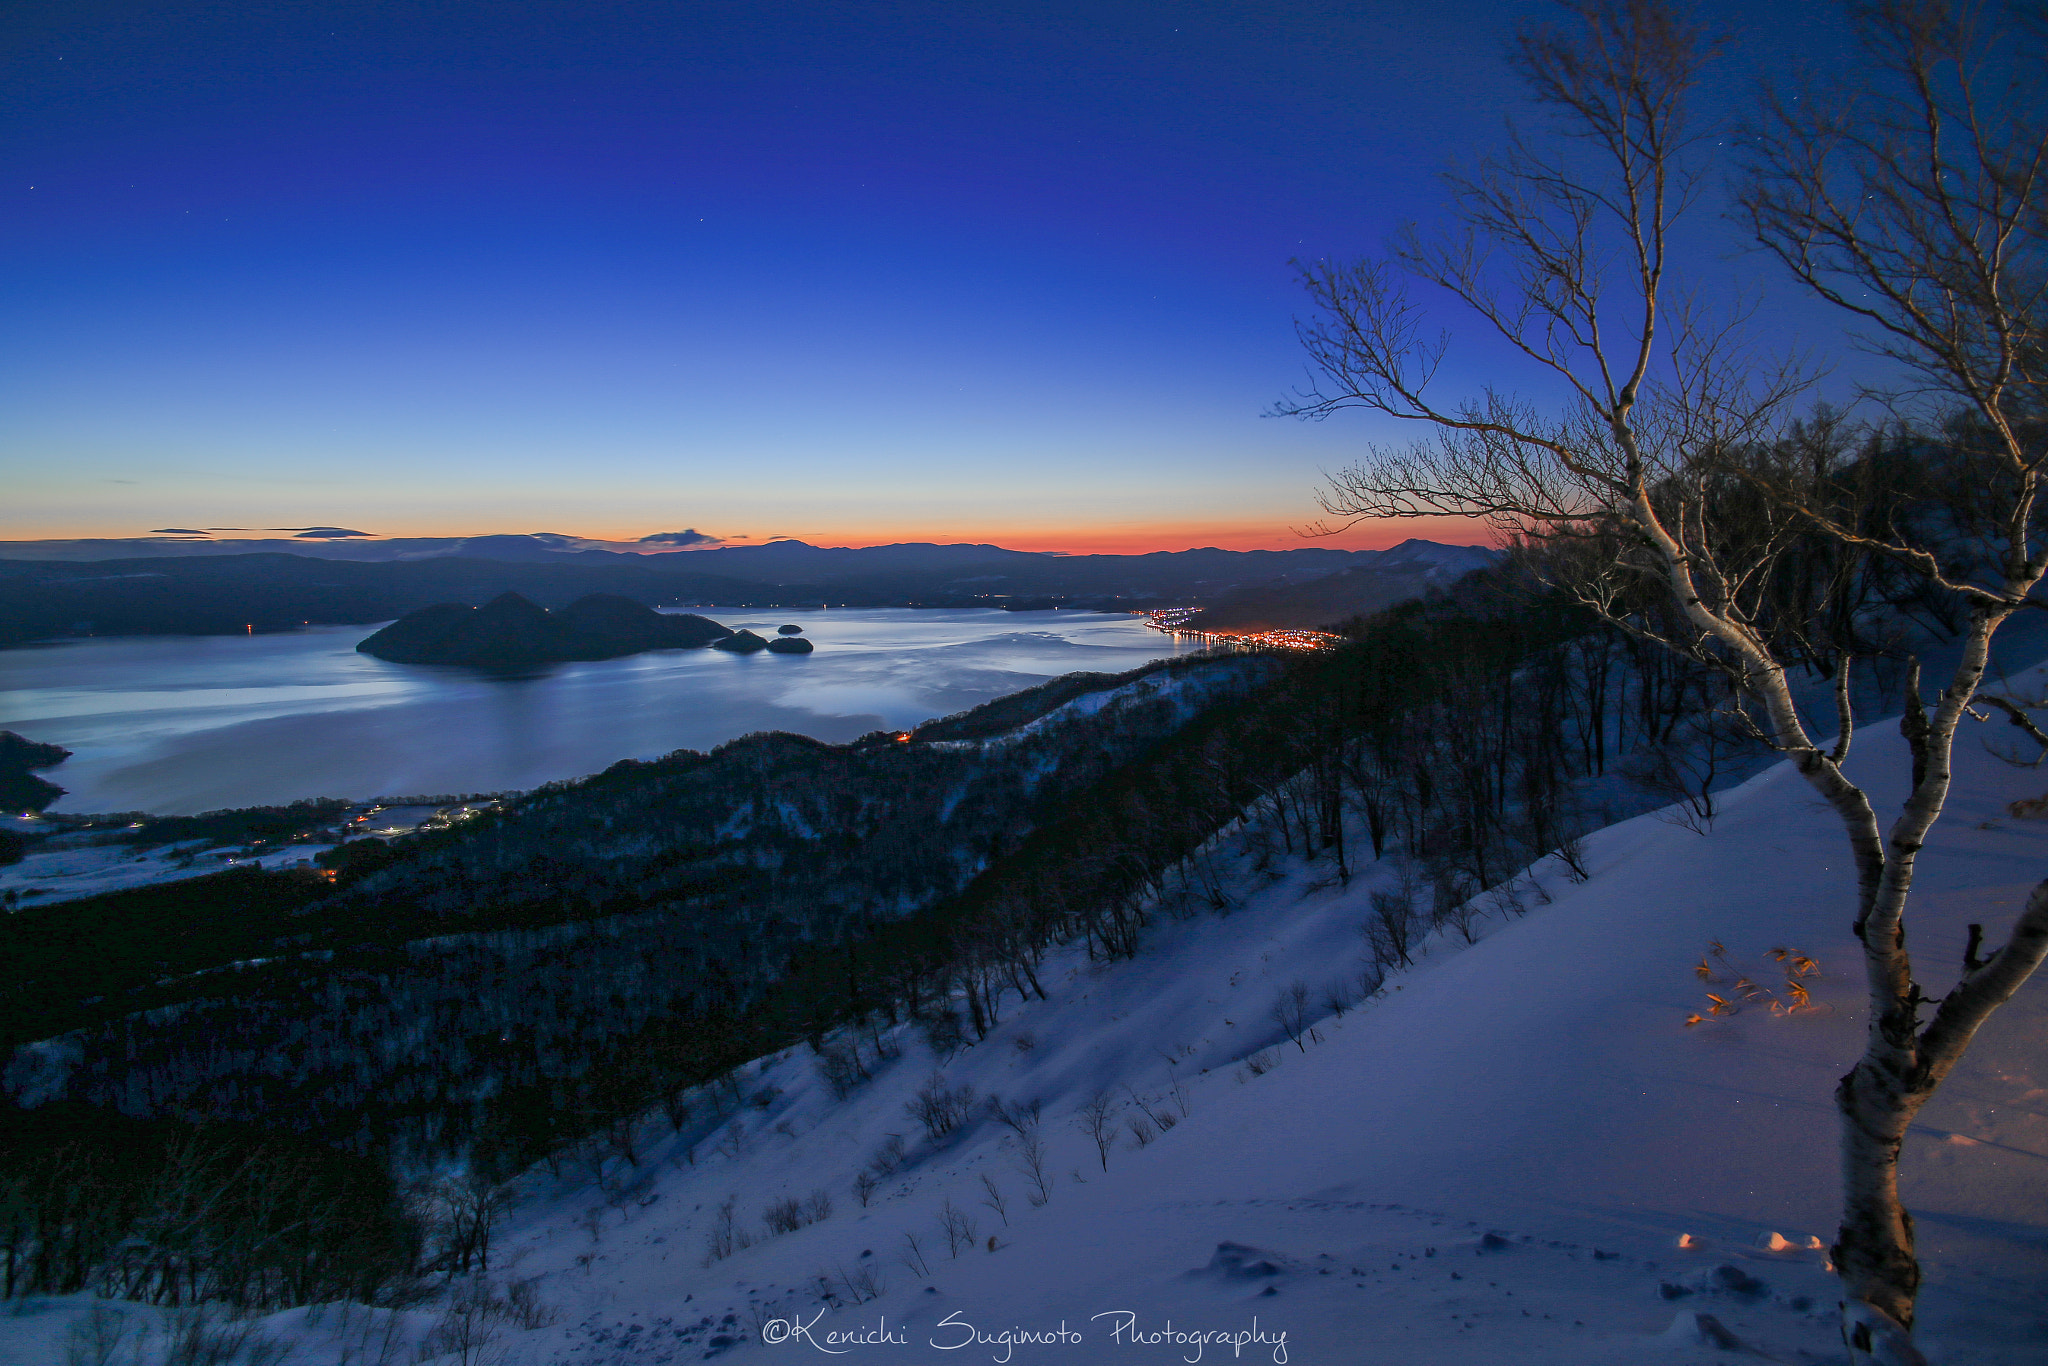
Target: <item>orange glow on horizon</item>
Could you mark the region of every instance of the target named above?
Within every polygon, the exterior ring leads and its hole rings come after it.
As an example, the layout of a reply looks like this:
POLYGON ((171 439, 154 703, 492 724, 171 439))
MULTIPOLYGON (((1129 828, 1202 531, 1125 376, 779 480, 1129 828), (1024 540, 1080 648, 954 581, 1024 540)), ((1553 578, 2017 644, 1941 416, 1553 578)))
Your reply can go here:
MULTIPOLYGON (((902 543, 987 544, 1012 550, 1074 554, 1132 555, 1210 547, 1238 551, 1325 547, 1350 551, 1387 548, 1413 538, 1456 544, 1499 544, 1498 534, 1478 519, 1439 517, 1363 522, 1329 538, 1300 534, 1308 519, 1292 525, 1265 521, 1159 522, 1126 521, 1072 525, 970 525, 791 528, 787 537, 823 547, 858 548, 902 543)), ((141 529, 130 532, 108 528, 49 527, 1 539, 18 543, 50 540, 293 540, 289 533, 221 532, 210 538, 154 536, 141 529)), ((526 532, 497 524, 487 527, 411 526, 381 525, 360 541, 300 542, 308 546, 419 538, 453 538, 526 532)), ((669 547, 637 544, 639 537, 672 528, 614 525, 580 529, 583 537, 616 548, 669 554, 669 547)), ((769 536, 742 536, 705 526, 698 528, 732 546, 766 545, 769 536)), ((541 529, 579 534, 567 526, 541 529)))
MULTIPOLYGON (((1361 523, 1329 538, 1300 534, 1300 526, 1265 523, 1198 523, 1130 524, 1080 529, 1023 528, 946 538, 996 544, 1010 549, 1085 554, 1141 554, 1213 547, 1228 550, 1285 550, 1321 547, 1351 551, 1385 549, 1413 538, 1456 544, 1494 544, 1498 538, 1481 520, 1460 518, 1420 518, 1361 523)), ((929 540, 941 538, 922 535, 892 538, 929 540)), ((863 540, 860 544, 885 544, 885 540, 863 540)))
MULTIPOLYGON (((986 544, 1012 550, 1056 553, 1130 555, 1208 548, 1243 551, 1324 547, 1350 551, 1384 549, 1414 538, 1453 544, 1497 544, 1500 538, 1481 520, 1444 517, 1387 520, 1360 524, 1332 537, 1304 536, 1295 525, 1260 522, 1146 523, 1130 522, 1061 527, 1038 524, 1012 527, 959 525, 870 528, 794 529, 789 536, 816 546, 856 548, 905 543, 986 544)), ((731 538, 729 545, 763 545, 768 538, 731 538)), ((629 541, 642 532, 621 532, 616 538, 629 541)))

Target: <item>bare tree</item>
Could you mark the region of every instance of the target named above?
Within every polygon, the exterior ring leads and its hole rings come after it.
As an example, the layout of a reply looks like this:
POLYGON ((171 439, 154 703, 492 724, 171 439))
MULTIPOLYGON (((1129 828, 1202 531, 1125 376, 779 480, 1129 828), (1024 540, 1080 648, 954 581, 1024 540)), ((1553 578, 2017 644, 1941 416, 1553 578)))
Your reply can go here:
POLYGON ((992 1177, 985 1173, 980 1177, 986 1193, 980 1203, 996 1212, 1003 1223, 1004 1227, 1008 1227, 1005 1197, 992 1177))
POLYGON ((947 1242, 950 1256, 956 1258, 960 1250, 973 1244, 976 1228, 974 1219, 956 1206, 949 1199, 943 1202, 938 1216, 942 1233, 947 1242))
POLYGON ((1308 1030, 1310 990, 1307 980, 1298 978, 1277 997, 1271 1014, 1288 1039, 1297 1044, 1298 1049, 1305 1052, 1304 1037, 1308 1030))
POLYGON ((929 1276, 928 1267, 920 1241, 915 1234, 906 1231, 903 1236, 906 1247, 898 1256, 905 1266, 920 1276, 929 1276))
POLYGON ((949 1137, 972 1113, 976 1097, 974 1087, 964 1084, 958 1088, 948 1088, 941 1073, 934 1071, 912 1100, 904 1105, 905 1112, 924 1126, 929 1141, 935 1145, 949 1137))
POLYGON ((1022 1135, 1018 1141, 1019 1170, 1031 1185, 1026 1198, 1034 1208, 1041 1207, 1049 1201, 1052 1187, 1046 1165, 1047 1149, 1046 1145, 1034 1130, 1022 1135))
MULTIPOLYGON (((1922 993, 1907 953, 1904 915, 1916 858, 1948 795, 1954 735, 1981 687, 1995 631, 2026 601, 2048 568, 2048 547, 2038 530, 2048 389, 2048 86, 2039 12, 1999 28, 1949 0, 1884 1, 1859 13, 1868 73, 1857 88, 1769 98, 1750 144, 1754 153, 1741 203, 1757 242, 1807 287, 1859 321, 1861 342, 1904 372, 1906 385, 1884 396, 1894 410, 1947 416, 1962 466, 1945 484, 1949 527, 1940 541, 1894 526, 1860 528, 1809 502, 1788 500, 1814 530, 1907 567, 1967 607, 1959 661, 1931 708, 1923 707, 1914 668, 1904 726, 1914 766, 1906 805, 1883 836, 1865 802, 1846 812, 1863 889, 1857 921, 1872 1008, 1865 1054, 1840 1083, 1846 1211, 1833 1255, 1852 1297, 1909 1332, 1920 1278, 1911 1221, 1897 1193, 1897 1163, 1907 1127, 1984 1022, 2048 955, 2048 882, 2035 889, 2003 947, 1980 957, 1975 925, 1958 984, 1938 1001, 1922 993)), ((1851 1324, 1852 1348, 1868 1352, 1881 1320, 1851 1324)))
POLYGON ((1038 1126, 1043 1103, 1037 1100, 1013 1105, 1006 1103, 1000 1095, 991 1095, 987 1102, 988 1115, 1012 1130, 1019 1138, 1028 1137, 1038 1126))
POLYGON ((419 1192, 419 1202, 441 1244, 439 1261, 447 1274, 488 1273, 493 1235, 509 1203, 505 1190, 476 1172, 443 1177, 429 1183, 419 1192))
POLYGON ((1411 891, 1404 888, 1400 891, 1374 891, 1369 899, 1373 915, 1360 928, 1372 952, 1375 964, 1384 967, 1411 965, 1411 948, 1414 935, 1414 910, 1411 891))
POLYGON ((1920 991, 1905 950, 1904 915, 1916 858, 1948 795, 1953 739, 1984 678, 1992 636, 2042 579, 2048 552, 2034 531, 2043 455, 2044 172, 2048 172, 2039 25, 1989 33, 1945 0, 1886 0, 1856 11, 1872 56, 1866 89, 1767 102, 1742 203, 1757 240, 1808 286, 1862 320, 1875 350, 1902 366, 1912 385, 1895 401, 1964 412, 1953 443, 1963 465, 1940 482, 1963 491, 1935 519, 1869 519, 1844 488, 1841 465, 1755 458, 1806 384, 1799 369, 1748 355, 1735 318, 1717 320, 1688 301, 1674 282, 1672 224, 1696 197, 1685 99, 1715 43, 1665 0, 1570 0, 1568 24, 1524 28, 1510 56, 1562 137, 1541 147, 1517 134, 1504 153, 1449 181, 1457 230, 1437 239, 1409 231, 1380 262, 1305 265, 1301 274, 1320 316, 1298 328, 1320 378, 1279 411, 1315 419, 1355 407, 1419 425, 1431 438, 1412 449, 1380 449, 1334 476, 1320 498, 1338 527, 1363 518, 1473 514, 1544 548, 1533 566, 1616 627, 1719 668, 1749 704, 1761 738, 1786 757, 1838 814, 1852 848, 1872 1010, 1867 1053, 1840 1085, 1846 1206, 1834 1254, 1846 1291, 1844 1331, 1857 1358, 1910 1332, 1919 1273, 1896 1173, 1904 1130, 1989 1015, 2048 957, 2048 882, 2035 890, 2000 949, 1966 955, 1957 985, 1938 1001, 1920 991), (1787 661, 1813 658, 1813 643, 1773 616, 1772 571, 1793 548, 1819 540, 1911 572, 1967 608, 1955 668, 1930 706, 1909 670, 1904 727, 1912 755, 1910 795, 1889 829, 1842 767, 1853 733, 1846 646, 1836 650, 1834 740, 1823 743, 1798 707, 1787 661), (1496 388, 1447 404, 1430 393, 1448 342, 1425 333, 1411 282, 1444 291, 1565 399, 1551 409, 1496 388), (1975 537, 1980 553, 1957 556, 1955 538, 1975 537))
POLYGON ((1077 1125, 1097 1147, 1102 1171, 1107 1171, 1107 1155, 1124 1127, 1116 1117, 1120 1105, 1106 1089, 1098 1092, 1077 1112, 1077 1125))

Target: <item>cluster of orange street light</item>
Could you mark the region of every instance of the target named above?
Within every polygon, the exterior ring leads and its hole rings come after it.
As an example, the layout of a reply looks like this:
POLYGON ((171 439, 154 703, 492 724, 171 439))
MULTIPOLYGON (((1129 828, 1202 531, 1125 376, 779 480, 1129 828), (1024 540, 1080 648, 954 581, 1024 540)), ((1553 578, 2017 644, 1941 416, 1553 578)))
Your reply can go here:
POLYGON ((1210 632, 1197 629, 1187 624, 1200 612, 1200 608, 1177 607, 1156 610, 1145 613, 1152 628, 1175 636, 1243 648, 1270 648, 1313 652, 1333 649, 1342 642, 1343 637, 1327 632, 1289 628, 1255 632, 1210 632))

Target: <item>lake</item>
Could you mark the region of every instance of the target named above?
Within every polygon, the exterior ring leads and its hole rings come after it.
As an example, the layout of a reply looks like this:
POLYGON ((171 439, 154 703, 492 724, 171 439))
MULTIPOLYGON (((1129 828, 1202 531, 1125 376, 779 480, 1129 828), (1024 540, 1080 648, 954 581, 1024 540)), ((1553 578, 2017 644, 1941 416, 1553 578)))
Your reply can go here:
POLYGON ((321 796, 357 797, 517 790, 595 772, 622 758, 650 758, 681 748, 705 750, 753 730, 787 730, 837 744, 877 729, 904 729, 1074 671, 1118 672, 1176 652, 1175 641, 1133 616, 1063 611, 844 609, 773 614, 705 608, 702 615, 770 637, 784 621, 800 625, 817 650, 812 655, 737 655, 711 649, 664 651, 497 676, 470 668, 390 664, 354 651, 375 626, 322 627, 256 637, 123 637, 55 642, 0 652, 0 727, 74 750, 73 758, 43 775, 68 790, 52 810, 74 812, 138 810, 171 815, 321 796))

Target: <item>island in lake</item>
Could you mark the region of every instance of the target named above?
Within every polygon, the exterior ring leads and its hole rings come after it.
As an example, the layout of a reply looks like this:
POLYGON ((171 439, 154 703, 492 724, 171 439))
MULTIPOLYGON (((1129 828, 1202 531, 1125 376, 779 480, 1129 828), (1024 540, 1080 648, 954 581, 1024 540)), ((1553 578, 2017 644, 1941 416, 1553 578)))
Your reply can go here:
POLYGON ((760 639, 694 614, 664 614, 620 595, 592 594, 552 612, 513 592, 506 592, 479 607, 445 603, 420 609, 379 630, 356 646, 360 652, 398 663, 509 666, 548 662, 608 659, 655 649, 694 648, 724 643, 737 635, 760 639))

